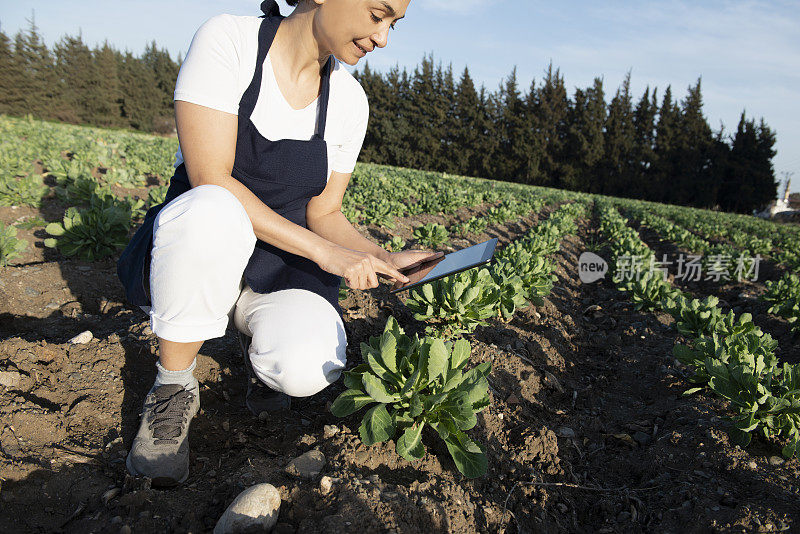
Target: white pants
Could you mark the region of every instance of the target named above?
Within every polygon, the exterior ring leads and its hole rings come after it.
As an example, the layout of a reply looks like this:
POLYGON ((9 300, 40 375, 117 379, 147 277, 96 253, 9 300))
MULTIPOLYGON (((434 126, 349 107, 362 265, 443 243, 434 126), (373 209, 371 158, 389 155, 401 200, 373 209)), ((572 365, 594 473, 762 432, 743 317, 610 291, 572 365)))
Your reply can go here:
POLYGON ((214 185, 203 185, 194 188, 173 200, 160 211, 155 220, 150 279, 152 307, 142 307, 150 315, 152 331, 160 338, 177 342, 199 341, 223 336, 230 322, 243 333, 251 337, 250 356, 255 373, 268 387, 295 397, 311 396, 337 380, 345 366, 347 340, 341 317, 325 298, 307 290, 291 289, 265 294, 256 293, 243 282, 243 273, 257 240, 247 213, 236 197, 225 188, 214 185))

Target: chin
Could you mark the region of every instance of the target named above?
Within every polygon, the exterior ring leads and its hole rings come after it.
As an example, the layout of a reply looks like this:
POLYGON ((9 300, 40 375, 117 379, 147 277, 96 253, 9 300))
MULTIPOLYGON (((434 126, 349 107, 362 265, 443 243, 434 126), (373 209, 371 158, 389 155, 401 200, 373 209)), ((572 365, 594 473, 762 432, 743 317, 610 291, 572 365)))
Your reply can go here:
POLYGON ((358 63, 361 58, 356 57, 344 56, 344 57, 340 55, 334 54, 335 57, 340 61, 350 66, 354 66, 358 63))

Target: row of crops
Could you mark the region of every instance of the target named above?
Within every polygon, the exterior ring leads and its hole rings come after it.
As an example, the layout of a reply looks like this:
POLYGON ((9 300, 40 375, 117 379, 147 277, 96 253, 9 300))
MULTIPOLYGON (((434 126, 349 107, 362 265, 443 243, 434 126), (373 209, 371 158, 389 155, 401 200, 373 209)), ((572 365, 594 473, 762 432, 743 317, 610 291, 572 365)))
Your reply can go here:
MULTIPOLYGON (((429 427, 444 441, 460 471, 470 477, 484 474, 487 464, 484 448, 465 434, 476 425, 476 414, 488 405, 488 363, 469 367, 471 347, 468 338, 479 327, 510 321, 521 307, 541 304, 553 287, 555 258, 565 237, 577 232, 577 221, 588 214, 593 202, 614 266, 621 257, 635 257, 643 269, 652 261, 653 253, 617 210, 616 205, 668 240, 703 256, 704 266, 724 256, 761 255, 774 259, 788 270, 783 280, 767 283, 770 311, 796 323, 800 313, 800 286, 796 274, 800 244, 797 227, 775 225, 746 217, 639 202, 622 201, 546 189, 359 163, 343 203, 343 211, 352 222, 392 230, 399 219, 429 214, 441 216, 446 222, 415 225, 410 237, 422 247, 440 249, 454 238, 476 237, 490 228, 537 214, 539 221, 518 238, 499 249, 492 267, 470 270, 412 291, 404 303, 416 320, 424 323, 425 336, 409 336, 393 317, 388 320, 383 331, 361 346, 363 362, 344 374, 346 390, 331 407, 334 415, 347 416, 367 407, 359 429, 361 440, 368 445, 395 438, 397 453, 412 461, 424 456, 423 428, 429 427)), ((122 248, 148 208, 163 201, 178 141, 130 133, 58 125, 0 116, 0 205, 40 207, 47 202, 64 210, 57 222, 35 217, 0 228, 0 266, 23 254, 27 244, 16 238, 16 227, 41 227, 48 235, 44 243, 65 255, 92 261, 113 256, 122 248)), ((673 316, 677 333, 692 341, 675 346, 675 356, 693 370, 696 389, 706 387, 732 402, 736 438, 745 445, 753 432, 788 442, 783 454, 795 455, 800 439, 800 375, 796 366, 780 365, 775 356, 777 342, 754 325, 750 315, 723 314, 716 298, 690 299, 660 275, 642 271, 617 283, 639 310, 662 310, 673 316)), ((382 243, 388 250, 400 250, 408 244, 396 234, 382 243)))
MULTIPOLYGON (((748 312, 738 316, 732 311, 724 314, 716 297, 710 296, 700 301, 685 295, 659 274, 642 269, 634 278, 618 281, 618 289, 629 293, 631 301, 640 309, 665 311, 674 318, 677 332, 691 341, 687 345, 677 344, 674 350, 675 357, 694 371, 691 381, 699 385, 688 390, 687 395, 707 387, 716 394, 730 401, 734 411, 732 437, 743 446, 748 445, 754 432, 768 439, 782 439, 788 441, 782 451, 786 457, 794 456, 800 444, 800 365, 780 364, 775 355, 778 342, 754 324, 748 312)), ((631 228, 612 204, 597 204, 601 231, 610 249, 612 263, 623 257, 640 257, 642 265, 648 265, 654 252, 640 239, 637 231, 631 228)))

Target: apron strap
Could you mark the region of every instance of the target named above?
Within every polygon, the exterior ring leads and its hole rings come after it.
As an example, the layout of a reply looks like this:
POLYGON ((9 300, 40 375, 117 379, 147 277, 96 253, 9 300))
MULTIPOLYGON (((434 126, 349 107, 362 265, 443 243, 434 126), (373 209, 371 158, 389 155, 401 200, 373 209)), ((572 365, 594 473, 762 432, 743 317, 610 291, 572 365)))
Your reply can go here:
MULTIPOLYGON (((280 14, 278 6, 275 0, 264 0, 261 5, 263 19, 260 25, 258 39, 258 49, 254 74, 249 85, 243 94, 239 104, 239 118, 250 119, 259 95, 262 82, 264 62, 276 34, 280 22, 284 17, 280 14)), ((315 136, 322 138, 325 132, 330 86, 330 76, 333 69, 334 57, 330 56, 322 72, 320 97, 318 103, 318 115, 315 136)))
POLYGON ((263 14, 261 17, 264 18, 272 16, 280 16, 280 12, 279 7, 275 0, 265 0, 261 3, 260 8, 263 14))

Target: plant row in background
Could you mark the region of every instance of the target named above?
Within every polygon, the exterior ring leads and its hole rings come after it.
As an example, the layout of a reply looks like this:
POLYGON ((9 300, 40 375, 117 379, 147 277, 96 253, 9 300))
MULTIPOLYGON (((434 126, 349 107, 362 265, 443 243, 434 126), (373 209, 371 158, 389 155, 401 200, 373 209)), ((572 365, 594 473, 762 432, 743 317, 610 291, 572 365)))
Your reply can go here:
POLYGON ((524 236, 496 253, 494 263, 488 268, 473 269, 453 275, 412 290, 405 304, 414 315, 415 319, 426 322, 427 333, 449 338, 474 331, 477 326, 487 324, 488 319, 495 317, 510 320, 517 309, 529 303, 542 304, 542 297, 549 293, 555 278, 553 274, 554 265, 546 258, 559 250, 561 238, 576 231, 575 219, 584 212, 585 207, 578 203, 569 203, 560 207, 544 222, 534 227, 524 236))
POLYGON ((674 317, 677 331, 690 342, 675 346, 674 353, 677 359, 692 369, 694 374, 691 380, 700 385, 686 392, 693 393, 705 387, 730 401, 733 410, 731 436, 738 443, 746 447, 754 432, 769 439, 784 440, 783 454, 788 457, 795 455, 800 444, 800 366, 785 363, 780 367, 776 357, 777 341, 754 324, 750 314, 744 313, 737 317, 732 310, 725 315, 713 295, 701 300, 685 295, 675 288, 658 272, 644 270, 650 263, 653 253, 610 203, 597 203, 601 231, 610 249, 615 281, 619 289, 629 292, 637 308, 663 310, 674 317), (631 278, 619 276, 619 263, 638 256, 642 268, 636 272, 628 272, 631 278))

